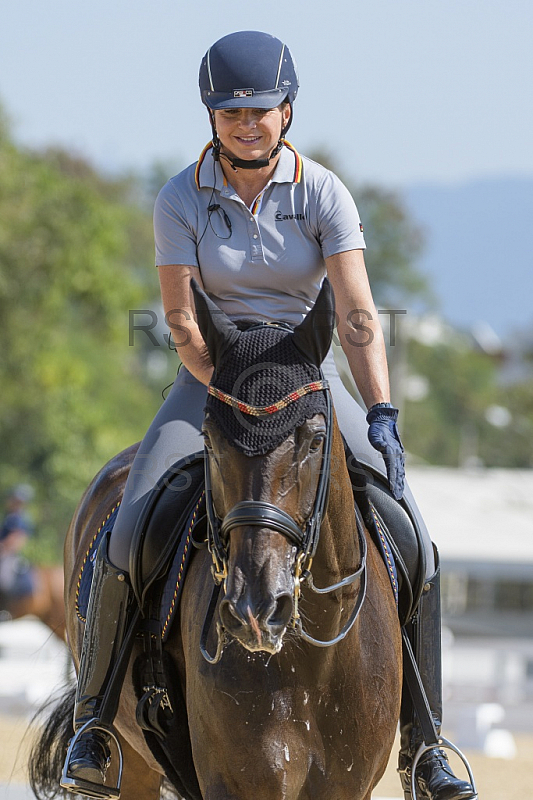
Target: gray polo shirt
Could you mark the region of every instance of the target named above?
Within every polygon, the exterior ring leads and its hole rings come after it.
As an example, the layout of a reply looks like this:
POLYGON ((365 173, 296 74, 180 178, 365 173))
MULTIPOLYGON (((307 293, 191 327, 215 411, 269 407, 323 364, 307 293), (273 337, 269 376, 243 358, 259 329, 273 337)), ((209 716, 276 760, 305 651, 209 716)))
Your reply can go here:
POLYGON ((158 195, 154 212, 156 265, 186 265, 199 267, 205 289, 216 304, 232 318, 247 317, 299 324, 314 303, 326 271, 324 259, 337 253, 365 247, 362 228, 354 201, 343 183, 330 171, 309 159, 301 156, 288 142, 281 152, 273 177, 249 209, 225 178, 219 163, 212 158, 212 148, 208 144, 197 162, 169 180, 158 195))

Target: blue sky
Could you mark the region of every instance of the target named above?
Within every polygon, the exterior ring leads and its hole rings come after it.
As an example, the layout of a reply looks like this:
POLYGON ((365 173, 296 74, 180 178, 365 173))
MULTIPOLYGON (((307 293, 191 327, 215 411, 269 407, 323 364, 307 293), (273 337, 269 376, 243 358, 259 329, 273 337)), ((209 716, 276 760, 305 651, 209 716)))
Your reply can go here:
POLYGON ((451 184, 486 177, 509 176, 533 177, 533 3, 529 0, 316 0, 279 4, 167 0, 2 0, 0 7, 0 96, 12 119, 17 140, 35 146, 59 142, 87 156, 98 165, 113 169, 128 167, 143 169, 158 159, 178 169, 196 158, 210 133, 197 88, 197 72, 202 55, 214 40, 236 29, 253 29, 270 31, 288 43, 298 63, 301 85, 291 139, 303 153, 317 146, 328 149, 343 172, 352 178, 397 187, 432 182, 451 184))

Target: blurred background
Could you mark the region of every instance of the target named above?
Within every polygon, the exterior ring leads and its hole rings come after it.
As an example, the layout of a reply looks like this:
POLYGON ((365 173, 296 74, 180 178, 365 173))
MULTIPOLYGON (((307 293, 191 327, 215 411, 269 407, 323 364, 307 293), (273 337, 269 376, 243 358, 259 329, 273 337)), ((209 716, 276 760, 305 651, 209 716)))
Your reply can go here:
MULTIPOLYGON (((523 797, 520 768, 533 768, 533 531, 533 105, 533 6, 526 0, 446 0, 310 1, 258 8, 208 0, 198 7, 175 0, 94 0, 90 2, 3 0, 0 9, 0 488, 5 515, 19 514, 21 552, 43 591, 30 611, 53 624, 63 537, 78 500, 94 474, 115 453, 142 437, 178 367, 159 304, 151 224, 152 203, 164 182, 198 157, 211 132, 197 91, 200 58, 212 42, 235 29, 259 29, 273 33, 288 43, 299 66, 301 85, 289 139, 302 152, 329 166, 346 182, 357 203, 365 229, 368 271, 388 344, 394 402, 401 408, 401 431, 408 454, 408 476, 442 557, 448 728, 479 760, 484 799, 523 797), (10 507, 14 487, 30 487, 22 507, 10 507)), ((8 732, 24 730, 20 720, 49 693, 66 668, 65 653, 39 622, 25 620, 0 624, 0 715, 8 732)), ((14 605, 0 588, 4 619, 19 617, 29 608, 14 605)), ((16 772, 3 796, 16 799, 23 772, 16 772)), ((11 775, 12 752, 0 780, 11 775)), ((396 797, 397 781, 382 790, 396 797)))

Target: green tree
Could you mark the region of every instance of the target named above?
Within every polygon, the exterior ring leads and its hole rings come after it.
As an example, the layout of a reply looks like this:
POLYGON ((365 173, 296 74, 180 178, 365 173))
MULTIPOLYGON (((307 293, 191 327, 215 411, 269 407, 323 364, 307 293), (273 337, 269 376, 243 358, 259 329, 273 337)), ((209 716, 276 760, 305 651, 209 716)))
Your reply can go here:
POLYGON ((428 390, 425 397, 416 401, 405 401, 403 434, 411 453, 429 463, 451 466, 482 465, 487 467, 526 468, 533 466, 533 382, 527 378, 506 386, 500 383, 500 359, 477 349, 467 335, 451 332, 446 340, 430 346, 411 339, 408 346, 409 350, 408 360, 410 373, 425 378, 428 390))
POLYGON ((465 337, 451 332, 448 340, 427 346, 411 338, 408 347, 408 360, 410 373, 422 376, 427 380, 428 391, 426 397, 416 402, 405 402, 402 434, 412 453, 432 464, 457 466, 470 456, 478 455, 478 440, 479 423, 484 417, 485 410, 493 401, 496 384, 496 370, 492 359, 485 354, 474 351, 465 337))
POLYGON ((0 490, 21 479, 32 483, 38 491, 38 545, 43 551, 61 541, 74 507, 91 478, 112 455, 141 437, 159 403, 156 390, 149 380, 139 348, 129 347, 128 308, 145 308, 148 299, 157 297, 157 278, 153 263, 151 216, 134 203, 135 185, 133 179, 113 180, 102 177, 84 161, 57 150, 39 154, 24 151, 13 143, 4 117, 0 127, 0 378, 2 384, 0 426, 2 449, 0 490))

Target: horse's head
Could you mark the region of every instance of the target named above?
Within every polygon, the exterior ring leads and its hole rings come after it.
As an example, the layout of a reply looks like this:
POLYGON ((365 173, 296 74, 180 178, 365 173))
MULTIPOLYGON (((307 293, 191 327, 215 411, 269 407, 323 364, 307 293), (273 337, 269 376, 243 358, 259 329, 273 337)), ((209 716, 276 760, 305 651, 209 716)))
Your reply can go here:
POLYGON ((217 578, 225 581, 225 596, 219 608, 222 626, 248 650, 280 651, 282 639, 293 614, 299 572, 312 551, 327 490, 328 424, 331 403, 319 368, 330 346, 334 323, 333 294, 326 280, 316 303, 302 323, 294 329, 275 325, 253 325, 241 330, 193 283, 199 325, 214 367, 203 429, 207 454, 206 465, 207 504, 210 517, 210 542, 217 578))

